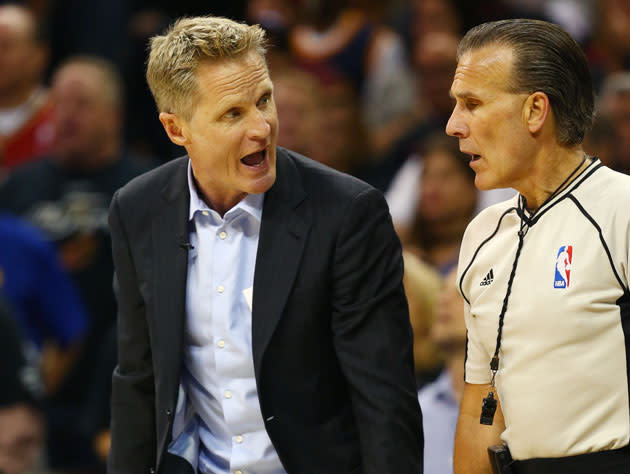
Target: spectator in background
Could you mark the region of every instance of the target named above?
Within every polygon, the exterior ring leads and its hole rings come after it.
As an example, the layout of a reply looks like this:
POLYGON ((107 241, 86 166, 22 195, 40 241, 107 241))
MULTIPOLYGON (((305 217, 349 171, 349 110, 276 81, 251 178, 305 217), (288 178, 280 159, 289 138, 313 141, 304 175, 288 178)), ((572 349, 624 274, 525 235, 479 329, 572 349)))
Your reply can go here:
MULTIPOLYGON (((386 197, 389 205, 392 218, 397 229, 403 233, 403 238, 408 237, 407 233, 412 226, 418 212, 422 198, 423 154, 417 151, 411 154, 396 174, 386 193, 386 197)), ((503 189, 483 190, 476 190, 474 215, 491 205, 508 199, 515 194, 515 190, 508 188, 503 189)), ((441 133, 436 132, 425 138, 426 143, 425 148, 433 148, 439 144, 457 156, 461 166, 459 166, 460 171, 468 170, 466 157, 460 153, 455 141, 446 137, 441 133), (449 141, 453 142, 450 146, 449 141)))
POLYGON ((452 0, 410 0, 408 3, 406 18, 408 32, 406 36, 409 38, 410 45, 410 49, 414 49, 414 44, 416 44, 428 35, 435 33, 443 33, 449 35, 459 35, 461 30, 461 14, 452 0))
POLYGON ((460 402, 464 386, 464 370, 466 335, 466 328, 464 320, 464 301, 457 287, 457 271, 453 268, 444 279, 436 305, 435 315, 430 333, 430 340, 440 348, 445 360, 444 369, 436 380, 420 390, 418 396, 423 414, 423 428, 425 440, 424 455, 424 474, 453 474, 453 456, 454 440, 460 402))
MULTIPOLYGON (((625 71, 609 75, 603 83, 601 94, 598 101, 596 122, 603 122, 607 127, 605 140, 601 140, 593 150, 597 152, 597 156, 608 166, 616 170, 630 175, 630 72, 625 71), (599 148, 602 141, 604 146, 599 148), (605 146, 607 142, 611 146, 605 146), (600 151, 604 151, 604 157, 600 151)), ((598 132, 597 126, 593 134, 598 132)), ((589 137, 594 137, 592 132, 589 137)))
POLYGON ((294 0, 248 0, 246 7, 246 15, 248 23, 253 24, 258 24, 265 30, 273 49, 267 53, 267 61, 273 71, 274 57, 275 55, 288 53, 288 37, 290 29, 294 26, 298 12, 296 8, 294 0))
POLYGON ((418 82, 420 119, 417 129, 441 130, 450 115, 452 104, 449 94, 449 82, 456 68, 456 52, 460 37, 454 33, 436 31, 427 33, 417 39, 413 46, 412 53, 412 61, 418 82))
POLYGON ((351 83, 332 68, 323 67, 315 74, 289 63, 278 66, 271 75, 274 81, 274 98, 282 125, 279 129, 278 144, 298 152, 337 170, 361 177, 370 161, 366 131, 361 115, 359 97, 351 83))
POLYGON ((332 68, 348 82, 360 99, 360 116, 366 121, 368 146, 375 157, 389 148, 396 138, 404 133, 412 123, 414 90, 412 78, 403 42, 395 31, 385 26, 383 19, 383 3, 375 0, 324 0, 319 2, 304 2, 301 8, 301 21, 289 33, 289 49, 298 62, 315 70, 322 67, 332 68))
POLYGON ((52 137, 51 119, 51 106, 47 91, 42 84, 43 75, 47 64, 48 50, 44 39, 43 28, 37 22, 30 10, 16 4, 0 5, 0 173, 10 171, 18 165, 35 159, 50 150, 52 137))
POLYGON ((625 0, 596 0, 596 22, 594 29, 594 34, 585 51, 593 77, 595 91, 599 93, 607 76, 613 73, 628 70, 630 66, 630 3, 625 0))
POLYGON ((62 268, 57 254, 54 248, 45 238, 41 231, 13 217, 0 213, 0 289, 13 309, 13 316, 33 353, 40 354, 43 379, 48 394, 54 393, 75 361, 86 333, 88 322, 86 313, 77 293, 74 283, 62 268))
POLYGON ((22 336, 14 319, 10 308, 0 294, 0 388, 0 458, 0 473, 5 474, 34 474, 43 461, 45 441, 45 424, 41 409, 42 387, 37 368, 31 364, 25 354, 22 336))
MULTIPOLYGON (((378 166, 369 174, 368 181, 383 191, 388 191, 400 174, 413 173, 406 169, 408 164, 415 161, 416 152, 431 135, 437 133, 443 135, 443 130, 451 111, 451 102, 449 96, 449 83, 456 66, 456 51, 460 36, 452 30, 447 16, 442 22, 436 20, 436 24, 422 34, 415 34, 411 48, 417 93, 414 105, 415 114, 413 126, 395 142, 387 155, 378 160, 378 166)), ((446 15, 452 11, 448 9, 441 14, 446 15)))
POLYGON ((418 202, 415 217, 408 227, 399 229, 403 245, 437 270, 440 274, 445 275, 456 266, 461 241, 464 231, 475 213, 477 202, 477 191, 474 185, 474 173, 468 165, 464 155, 460 152, 457 141, 442 135, 435 135, 425 144, 419 190, 416 198, 418 202))
POLYGON ((325 162, 327 154, 327 144, 323 138, 322 130, 325 105, 322 100, 322 86, 314 75, 294 67, 287 66, 272 70, 272 78, 274 85, 274 98, 279 119, 282 124, 278 133, 278 144, 321 162, 325 162))
POLYGON ((121 123, 122 86, 115 68, 105 60, 91 57, 74 57, 63 63, 53 76, 51 89, 54 106, 53 122, 55 131, 53 152, 45 159, 17 168, 0 190, 0 208, 25 217, 45 231, 50 239, 56 243, 65 267, 73 277, 91 317, 86 342, 75 366, 50 402, 52 408, 49 412, 51 462, 55 468, 92 461, 84 457, 90 447, 83 447, 75 423, 68 423, 78 412, 85 398, 87 383, 100 355, 98 351, 104 334, 115 323, 116 309, 111 282, 113 267, 107 220, 107 210, 114 191, 137 175, 150 168, 149 164, 127 154, 122 146, 121 123))
POLYGON ((413 348, 417 387, 420 388, 435 379, 442 369, 443 359, 436 345, 430 338, 430 334, 434 319, 436 299, 441 283, 441 279, 438 273, 429 265, 425 263, 409 251, 403 250, 404 268, 403 282, 408 302, 410 319, 413 332, 413 348))
POLYGON ((598 110, 592 128, 586 134, 583 144, 585 152, 593 156, 597 156, 603 164, 609 167, 613 167, 617 154, 616 149, 617 145, 615 135, 611 132, 614 128, 610 118, 602 110, 598 110))
MULTIPOLYGON (((320 151, 321 161, 325 164, 340 171, 356 176, 363 177, 366 169, 370 164, 372 153, 368 136, 369 133, 362 117, 360 99, 359 95, 348 80, 333 71, 330 71, 322 77, 321 90, 323 119, 317 132, 319 144, 324 147, 320 151)), ((318 158, 317 154, 314 158, 318 158)))

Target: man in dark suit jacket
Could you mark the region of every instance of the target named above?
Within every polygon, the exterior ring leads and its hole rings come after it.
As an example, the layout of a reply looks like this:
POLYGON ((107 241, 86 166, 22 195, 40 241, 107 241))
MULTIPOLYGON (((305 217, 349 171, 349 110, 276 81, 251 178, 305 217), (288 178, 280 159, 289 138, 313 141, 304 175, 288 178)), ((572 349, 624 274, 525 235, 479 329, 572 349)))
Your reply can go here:
POLYGON ((414 380, 411 332, 403 287, 401 250, 382 194, 360 181, 331 170, 293 152, 276 147, 277 117, 264 55, 264 31, 220 18, 204 17, 179 20, 165 35, 153 39, 147 74, 168 138, 187 149, 188 154, 132 181, 114 196, 109 216, 116 270, 114 282, 119 305, 119 360, 113 378, 110 474, 198 472, 277 474, 422 473, 422 427, 414 380))

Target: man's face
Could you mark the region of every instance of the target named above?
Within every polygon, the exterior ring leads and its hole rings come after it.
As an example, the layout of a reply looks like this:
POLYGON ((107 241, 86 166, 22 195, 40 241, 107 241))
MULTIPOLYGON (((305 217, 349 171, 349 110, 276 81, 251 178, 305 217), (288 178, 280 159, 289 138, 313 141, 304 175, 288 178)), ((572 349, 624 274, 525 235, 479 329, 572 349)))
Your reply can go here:
MULTIPOLYGON (((276 146, 278 130, 277 112, 273 98, 273 88, 266 65, 258 53, 252 52, 241 58, 200 64, 196 72, 196 78, 199 89, 199 97, 190 120, 180 119, 182 142, 189 154, 195 179, 209 205, 221 213, 227 211, 247 195, 266 192, 275 182, 276 146)), ((164 113, 160 117, 164 124, 164 113)))
POLYGON ((461 151, 471 156, 470 165, 476 174, 475 183, 478 188, 483 190, 510 187, 516 188, 531 175, 533 139, 528 130, 523 106, 528 95, 509 92, 510 71, 513 60, 512 50, 502 46, 490 45, 464 54, 459 61, 451 88, 451 94, 455 101, 455 105, 445 131, 450 135, 458 137, 461 151))
POLYGON ((31 471, 42 454, 44 446, 44 424, 41 416, 34 408, 22 403, 0 408, 0 472, 8 474, 19 474, 31 471))
POLYGON ((475 209, 477 192, 472 182, 470 173, 457 161, 462 159, 460 154, 455 155, 443 150, 436 150, 425 154, 422 159, 423 165, 421 178, 418 213, 428 222, 457 222, 463 218, 470 219, 475 209))
POLYGON ((71 63, 62 68, 54 77, 51 89, 54 106, 53 116, 55 153, 62 159, 69 160, 82 159, 88 159, 90 154, 98 154, 111 147, 111 141, 117 134, 120 127, 118 110, 104 85, 104 79, 100 71, 89 65, 85 64, 71 63))

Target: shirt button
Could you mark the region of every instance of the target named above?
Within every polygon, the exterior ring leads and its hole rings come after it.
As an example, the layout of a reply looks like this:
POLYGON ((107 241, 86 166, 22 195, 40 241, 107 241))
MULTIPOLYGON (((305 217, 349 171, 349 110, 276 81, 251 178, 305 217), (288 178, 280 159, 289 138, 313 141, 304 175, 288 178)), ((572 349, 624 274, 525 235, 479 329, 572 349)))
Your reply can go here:
POLYGON ((243 437, 241 435, 237 435, 235 439, 238 444, 242 443, 243 441, 243 437))
POLYGON ((219 348, 224 348, 225 346, 225 341, 223 340, 219 340, 217 344, 219 348))
POLYGON ((202 213, 204 216, 208 216, 209 214, 209 212, 207 211, 202 211, 202 213))
POLYGON ((223 285, 219 285, 217 289, 218 293, 223 293, 225 289, 223 285))
POLYGON ((221 231, 219 234, 220 239, 224 240, 227 236, 227 233, 225 231, 221 231))
POLYGON ((232 392, 230 390, 226 390, 224 394, 225 398, 228 399, 232 398, 232 392))

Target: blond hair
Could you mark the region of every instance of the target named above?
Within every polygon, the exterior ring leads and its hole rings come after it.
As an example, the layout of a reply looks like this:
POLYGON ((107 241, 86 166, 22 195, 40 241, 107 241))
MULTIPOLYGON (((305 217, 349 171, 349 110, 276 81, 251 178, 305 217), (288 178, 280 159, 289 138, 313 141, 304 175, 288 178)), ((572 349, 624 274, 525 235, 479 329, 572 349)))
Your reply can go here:
POLYGON ((442 284, 442 280, 439 273, 408 250, 403 250, 404 270, 403 282, 408 301, 410 320, 414 335, 414 359, 417 372, 430 371, 439 367, 442 361, 442 356, 437 345, 430 339, 430 331, 433 324, 436 301, 442 284))
POLYGON ((188 120, 192 117, 193 105, 197 100, 199 93, 195 73, 200 62, 209 60, 214 61, 237 58, 255 50, 264 59, 267 43, 264 30, 258 25, 249 26, 221 17, 203 16, 181 18, 168 28, 165 34, 152 37, 146 75, 147 81, 160 112, 175 113, 188 120))

